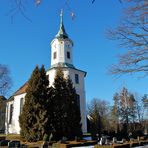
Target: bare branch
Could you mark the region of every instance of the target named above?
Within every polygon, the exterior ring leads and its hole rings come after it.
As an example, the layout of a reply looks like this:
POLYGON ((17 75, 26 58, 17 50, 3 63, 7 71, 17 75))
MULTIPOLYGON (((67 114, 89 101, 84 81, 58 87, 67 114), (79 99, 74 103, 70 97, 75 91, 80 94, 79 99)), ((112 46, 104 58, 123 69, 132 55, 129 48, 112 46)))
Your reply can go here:
POLYGON ((115 74, 134 73, 141 72, 145 75, 146 74, 147 76, 148 72, 148 1, 146 0, 133 0, 135 1, 129 0, 124 0, 122 1, 127 2, 131 4, 131 6, 126 9, 125 17, 124 18, 117 28, 113 29, 110 29, 107 33, 109 39, 118 41, 118 45, 123 48, 127 50, 125 54, 118 56, 118 64, 113 65, 110 70, 109 70, 111 74, 115 74))
POLYGON ((6 94, 9 90, 11 86, 12 82, 11 84, 11 79, 9 74, 10 74, 9 70, 8 70, 7 66, 3 65, 0 64, 0 95, 6 95, 6 94))

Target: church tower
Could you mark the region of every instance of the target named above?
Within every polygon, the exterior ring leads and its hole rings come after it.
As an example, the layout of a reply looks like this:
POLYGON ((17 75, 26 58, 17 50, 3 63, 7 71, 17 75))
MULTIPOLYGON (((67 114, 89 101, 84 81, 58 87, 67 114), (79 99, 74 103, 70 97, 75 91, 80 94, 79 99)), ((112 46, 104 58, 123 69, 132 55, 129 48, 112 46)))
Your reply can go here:
POLYGON ((52 40, 51 45, 51 66, 49 70, 47 72, 48 77, 49 77, 50 84, 51 86, 54 82, 54 78, 56 73, 56 70, 58 67, 60 65, 63 71, 65 77, 70 77, 75 87, 78 98, 78 103, 80 107, 81 117, 82 129, 83 133, 85 133, 87 132, 86 115, 86 105, 85 92, 85 88, 84 79, 86 75, 86 72, 78 69, 73 65, 73 41, 71 40, 66 32, 63 21, 63 11, 61 11, 60 18, 61 18, 60 23, 60 27, 58 32, 54 39, 52 40))
POLYGON ((63 64, 65 63, 66 64, 73 66, 72 63, 73 63, 72 58, 72 50, 73 44, 72 40, 69 39, 68 35, 65 30, 63 22, 63 15, 62 13, 64 12, 61 12, 61 19, 60 26, 59 30, 57 34, 51 43, 51 67, 53 67, 60 63, 63 64))

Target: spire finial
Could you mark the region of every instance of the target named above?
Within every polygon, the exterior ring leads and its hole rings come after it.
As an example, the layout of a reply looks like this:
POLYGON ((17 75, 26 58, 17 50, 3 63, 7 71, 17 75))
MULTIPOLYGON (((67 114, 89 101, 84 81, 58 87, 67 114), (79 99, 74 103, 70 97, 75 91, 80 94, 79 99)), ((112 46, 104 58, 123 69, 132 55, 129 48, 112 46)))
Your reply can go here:
POLYGON ((60 28, 57 35, 55 36, 58 38, 68 38, 68 36, 65 30, 63 22, 63 9, 61 9, 60 18, 60 28))
POLYGON ((60 22, 62 26, 63 20, 63 9, 61 9, 60 18, 61 16, 61 22, 60 22))

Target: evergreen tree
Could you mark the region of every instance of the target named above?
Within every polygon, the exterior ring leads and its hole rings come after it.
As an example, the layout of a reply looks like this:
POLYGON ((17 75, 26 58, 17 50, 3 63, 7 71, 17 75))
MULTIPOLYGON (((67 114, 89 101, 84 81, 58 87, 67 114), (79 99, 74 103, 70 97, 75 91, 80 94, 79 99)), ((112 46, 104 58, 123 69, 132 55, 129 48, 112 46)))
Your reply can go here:
POLYGON ((70 79, 65 79, 61 67, 58 67, 55 78, 53 88, 54 86, 54 90, 52 100, 52 107, 53 117, 52 124, 54 136, 55 139, 58 140, 62 138, 62 137, 66 137, 69 139, 74 139, 76 135, 80 137, 82 135, 81 126, 80 120, 81 120, 79 107, 77 104, 77 102, 76 97, 77 97, 75 89, 70 79))
POLYGON ((67 95, 66 88, 66 78, 65 80, 64 75, 61 68, 59 67, 56 72, 56 75, 54 81, 53 88, 54 88, 53 92, 53 96, 51 101, 52 103, 52 108, 53 116, 52 121, 53 135, 55 140, 59 140, 64 136, 66 136, 65 131, 67 127, 65 125, 66 119, 65 119, 67 115, 66 114, 65 109, 66 101, 65 103, 66 99, 66 93, 67 95))
POLYGON ((67 136, 68 138, 73 139, 76 137, 80 137, 81 139, 82 135, 82 131, 81 126, 82 128, 81 119, 80 108, 80 104, 79 100, 80 102, 78 95, 77 96, 76 91, 70 78, 68 78, 66 82, 67 82, 67 94, 68 92, 67 99, 67 103, 66 107, 67 111, 67 117, 68 115, 67 121, 68 125, 67 126, 67 131, 68 129, 67 136))
POLYGON ((44 67, 43 65, 41 69, 39 69, 37 65, 33 72, 29 81, 28 82, 28 86, 26 92, 25 101, 22 112, 19 119, 20 120, 20 124, 21 130, 20 132, 22 137, 23 137, 28 141, 34 141, 42 139, 47 129, 46 128, 47 122, 48 124, 47 106, 46 106, 48 98, 47 97, 48 91, 48 87, 47 87, 49 84, 44 67))

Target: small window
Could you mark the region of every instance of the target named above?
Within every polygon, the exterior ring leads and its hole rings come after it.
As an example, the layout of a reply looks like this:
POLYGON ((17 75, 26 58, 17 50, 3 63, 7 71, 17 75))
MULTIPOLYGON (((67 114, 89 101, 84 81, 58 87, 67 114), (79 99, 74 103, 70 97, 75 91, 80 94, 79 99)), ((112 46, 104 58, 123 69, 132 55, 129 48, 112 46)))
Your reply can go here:
POLYGON ((9 116, 10 114, 9 119, 9 124, 13 123, 12 122, 13 109, 13 104, 11 104, 10 107, 10 112, 9 116))
POLYGON ((75 74, 75 83, 78 84, 79 84, 79 75, 77 74, 75 74))
POLYGON ((70 52, 67 52, 67 58, 70 59, 70 52))
POLYGON ((57 53, 56 52, 52 53, 54 54, 53 57, 55 60, 57 56, 57 53))
POLYGON ((20 115, 22 112, 24 101, 24 99, 22 97, 20 100, 20 115))

